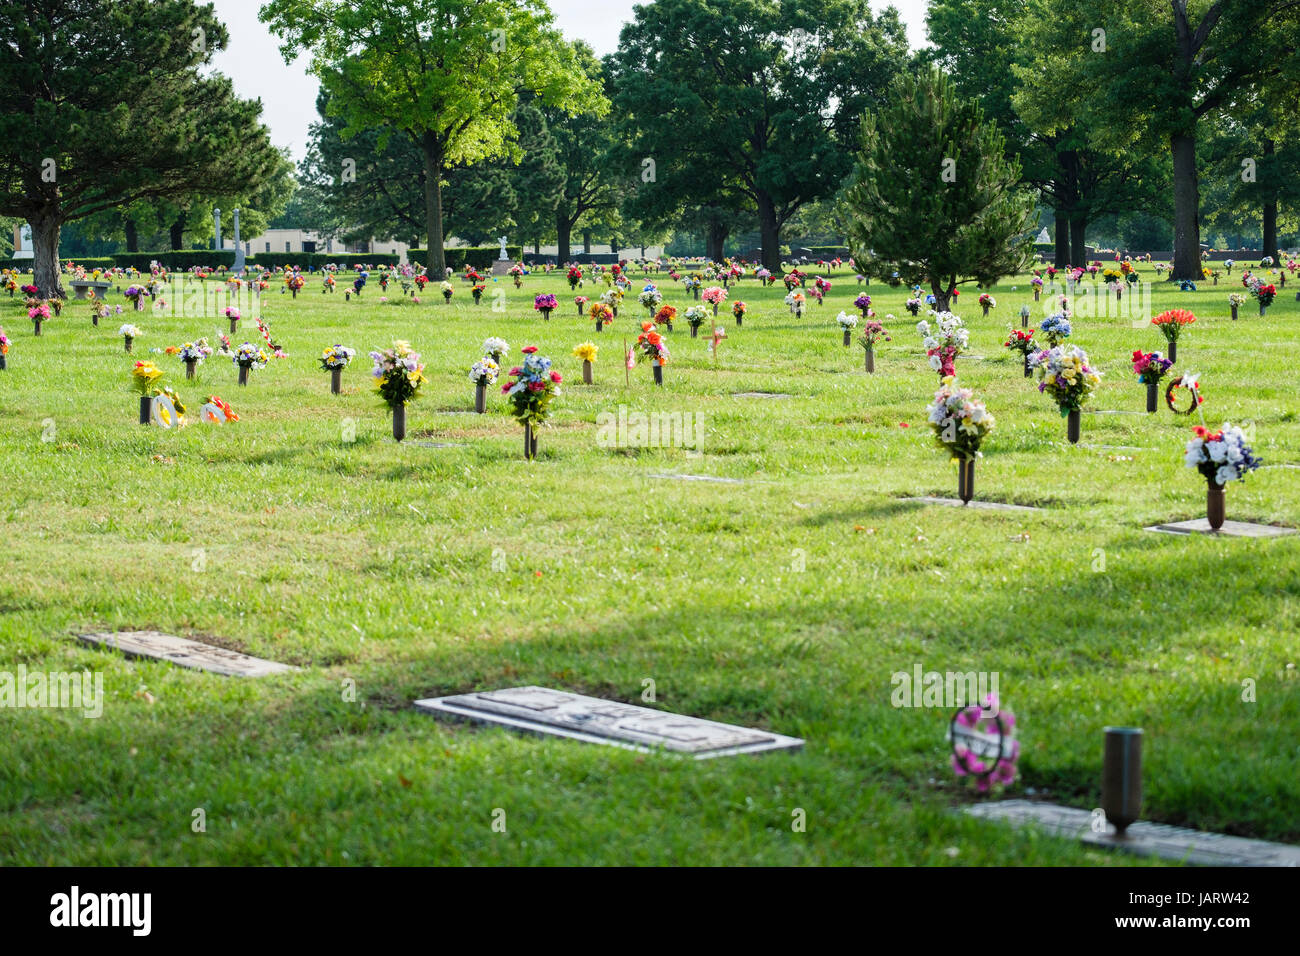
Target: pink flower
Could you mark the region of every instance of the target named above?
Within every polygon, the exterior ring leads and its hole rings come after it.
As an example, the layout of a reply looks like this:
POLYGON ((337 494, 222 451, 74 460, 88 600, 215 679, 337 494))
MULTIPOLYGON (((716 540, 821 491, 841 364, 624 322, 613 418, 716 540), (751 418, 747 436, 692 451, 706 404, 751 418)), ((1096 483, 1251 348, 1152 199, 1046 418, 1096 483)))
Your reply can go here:
POLYGON ((520 367, 515 367, 510 370, 508 374, 512 376, 517 376, 521 374, 522 370, 520 367))
POLYGON ((561 374, 555 371, 550 372, 550 377, 553 382, 559 384, 562 380, 561 374))

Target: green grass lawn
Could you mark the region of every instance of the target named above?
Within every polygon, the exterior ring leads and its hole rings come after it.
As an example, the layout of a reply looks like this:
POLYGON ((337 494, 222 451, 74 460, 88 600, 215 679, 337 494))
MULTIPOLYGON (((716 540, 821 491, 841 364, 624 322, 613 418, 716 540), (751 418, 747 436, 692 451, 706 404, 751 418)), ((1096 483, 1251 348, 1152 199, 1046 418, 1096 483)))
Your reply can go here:
MULTIPOLYGON (((1064 421, 1001 343, 1030 291, 1026 275, 998 286, 998 307, 984 319, 969 285, 956 308, 973 332, 957 372, 998 418, 975 477, 978 498, 1041 506, 1039 513, 967 510, 902 502, 902 496, 956 494, 956 472, 924 423, 936 383, 898 289, 871 284, 876 312, 898 316, 869 376, 858 344, 844 349, 834 317, 861 289, 839 274, 825 304, 797 318, 751 278, 732 291, 752 307, 713 360, 680 319, 662 390, 642 364, 625 386, 620 349, 644 314, 630 298, 603 334, 577 317, 562 272, 506 288, 506 312, 474 305, 462 283, 448 307, 431 285, 419 306, 383 304, 373 279, 363 297, 268 294, 263 311, 290 359, 274 361, 239 389, 230 359, 215 355, 188 384, 179 360, 147 351, 218 332, 225 320, 139 316, 136 356, 154 358, 192 407, 213 391, 231 402, 241 422, 172 432, 139 426, 116 317, 92 329, 88 304, 70 302, 36 339, 19 298, 0 298, 0 321, 13 343, 0 383, 0 476, 6 554, 0 582, 0 669, 102 671, 107 699, 99 720, 60 710, 0 710, 0 862, 8 864, 1144 864, 952 813, 976 796, 950 772, 943 739, 949 711, 891 707, 891 674, 913 669, 999 672, 1002 702, 1019 716, 1021 778, 1009 789, 1091 809, 1099 803, 1102 726, 1133 723, 1146 729, 1146 819, 1298 843, 1300 536, 1269 541, 1150 534, 1142 526, 1203 515, 1205 481, 1181 462, 1193 417, 1084 414, 1083 444, 1067 445, 1064 421), (443 722, 411 709, 415 698, 534 683, 637 703, 649 677, 661 708, 807 738, 804 751, 698 762, 443 722), (466 373, 488 335, 541 347, 567 378, 533 464, 498 392, 476 417, 466 373), (151 629, 192 636, 304 668, 291 675, 245 681, 132 660, 82 646, 73 635, 91 629, 151 629), (619 408, 706 415, 704 453, 598 445, 596 416, 619 408), (364 353, 396 338, 423 352, 430 383, 408 411, 408 442, 395 444, 364 353), (336 341, 360 351, 336 397, 315 359, 336 341), (588 339, 600 345, 595 386, 583 387, 572 347, 588 339), (532 310, 533 294, 550 290, 562 304, 548 323, 532 310), (667 472, 744 479, 739 485, 654 478, 667 472), (788 399, 738 398, 744 391, 786 392, 788 399), (206 833, 191 831, 194 809, 206 812, 206 833), (1242 702, 1244 679, 1256 680, 1256 702, 1242 702)), ((1262 320, 1251 302, 1230 322, 1227 277, 1192 294, 1156 282, 1154 308, 1190 307, 1199 317, 1180 343, 1178 370, 1201 372, 1207 422, 1251 422, 1266 465, 1300 464, 1300 396, 1291 364, 1300 316, 1293 279, 1262 320)), ((1092 408, 1143 410, 1144 393, 1128 366, 1133 348, 1164 349, 1158 330, 1120 318, 1076 319, 1074 339, 1106 373, 1092 408)), ((1300 468, 1266 467, 1228 489, 1228 518, 1300 526, 1300 468)), ((685 310, 687 295, 662 275, 666 301, 685 310)))

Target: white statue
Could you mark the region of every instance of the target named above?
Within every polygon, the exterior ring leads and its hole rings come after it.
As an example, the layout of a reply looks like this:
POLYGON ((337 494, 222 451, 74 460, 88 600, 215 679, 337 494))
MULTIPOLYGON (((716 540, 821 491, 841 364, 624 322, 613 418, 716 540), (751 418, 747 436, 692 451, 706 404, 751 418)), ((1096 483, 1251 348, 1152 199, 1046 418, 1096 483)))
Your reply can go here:
POLYGON ((507 236, 502 236, 497 238, 500 245, 499 261, 506 261, 509 259, 506 248, 507 236))

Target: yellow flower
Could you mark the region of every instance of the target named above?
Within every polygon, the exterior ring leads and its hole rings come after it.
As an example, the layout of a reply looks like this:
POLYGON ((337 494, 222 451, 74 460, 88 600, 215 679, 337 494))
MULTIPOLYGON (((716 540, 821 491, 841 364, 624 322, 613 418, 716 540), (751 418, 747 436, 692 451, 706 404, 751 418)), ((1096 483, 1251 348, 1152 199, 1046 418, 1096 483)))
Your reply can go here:
POLYGON ((941 379, 941 384, 946 385, 950 385, 954 381, 955 377, 951 375, 945 376, 941 379))
POLYGON ((573 355, 585 361, 594 362, 598 351, 598 346, 589 341, 580 344, 573 349, 573 355))

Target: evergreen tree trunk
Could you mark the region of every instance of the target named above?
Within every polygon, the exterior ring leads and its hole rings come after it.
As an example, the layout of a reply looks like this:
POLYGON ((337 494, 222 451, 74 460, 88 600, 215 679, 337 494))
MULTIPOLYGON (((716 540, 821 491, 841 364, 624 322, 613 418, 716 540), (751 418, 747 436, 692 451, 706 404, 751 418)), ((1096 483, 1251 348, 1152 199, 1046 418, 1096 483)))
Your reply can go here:
POLYGON ((1173 166, 1174 219, 1174 257, 1170 279, 1200 281, 1201 275, 1199 216, 1199 186, 1195 156, 1196 140, 1194 133, 1174 134, 1170 141, 1173 166))
POLYGON ((424 185, 428 244, 427 245, 426 268, 428 276, 435 281, 444 281, 446 269, 440 183, 443 166, 443 154, 441 146, 433 135, 427 133, 421 144, 424 161, 425 180, 424 185))
POLYGON ((583 238, 584 254, 589 255, 591 254, 591 230, 583 230, 583 238))
POLYGON ((183 250, 184 246, 184 230, 186 222, 186 213, 182 210, 175 221, 170 225, 170 246, 173 251, 183 250))
POLYGON ((557 214, 557 262, 562 265, 569 263, 571 256, 571 225, 566 212, 560 210, 557 214))
POLYGON ((1054 231, 1055 247, 1053 263, 1058 269, 1062 269, 1069 265, 1070 253, 1070 222, 1062 215, 1061 211, 1057 210, 1054 225, 1054 231))
POLYGON ((61 221, 56 213, 47 212, 33 215, 27 219, 32 229, 34 282, 43 298, 66 298, 60 283, 59 260, 59 240, 61 228, 61 221))
POLYGON ((131 219, 126 219, 124 223, 125 237, 127 252, 132 253, 139 253, 139 245, 138 230, 136 225, 131 219))
POLYGON ((776 216, 775 205, 770 195, 762 191, 757 191, 756 198, 759 214, 760 238, 763 267, 767 269, 775 276, 781 275, 780 235, 776 216))
POLYGON ((1085 242, 1085 231, 1087 223, 1079 214, 1070 220, 1070 265, 1081 267, 1085 266, 1087 258, 1085 242))
POLYGON ((706 254, 712 262, 723 262, 725 242, 730 230, 726 225, 715 220, 708 224, 706 236, 706 254))

